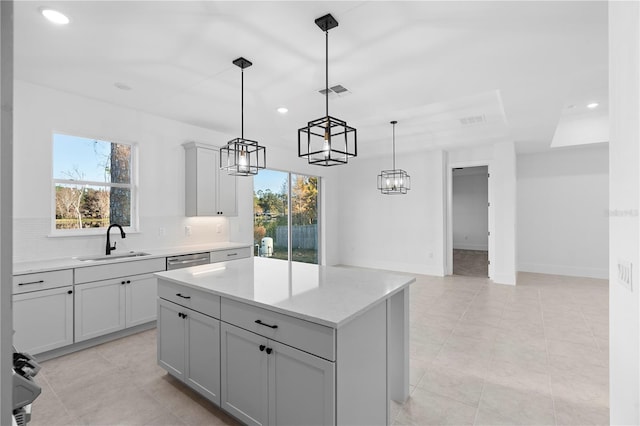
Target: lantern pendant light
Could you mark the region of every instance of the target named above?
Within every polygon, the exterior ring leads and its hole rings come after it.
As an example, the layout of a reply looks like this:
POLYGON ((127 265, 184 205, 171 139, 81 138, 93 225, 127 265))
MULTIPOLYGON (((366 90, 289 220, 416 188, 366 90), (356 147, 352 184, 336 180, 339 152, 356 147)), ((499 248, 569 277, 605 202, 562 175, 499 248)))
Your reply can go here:
POLYGON ((326 57, 325 64, 325 116, 308 122, 307 126, 298 130, 298 157, 307 158, 309 164, 325 166, 333 166, 347 163, 349 157, 357 157, 357 133, 356 129, 347 125, 346 121, 330 116, 328 107, 329 99, 328 74, 328 31, 338 26, 338 23, 330 13, 315 20, 316 25, 325 32, 326 39, 325 48, 326 57))
POLYGON ((410 177, 407 172, 401 169, 396 169, 395 160, 395 126, 398 122, 394 120, 389 123, 393 125, 393 165, 391 170, 382 170, 380 175, 377 178, 377 186, 381 193, 387 195, 402 194, 406 194, 408 190, 410 190, 411 184, 410 177))
POLYGON ((219 150, 219 157, 220 169, 225 170, 231 175, 240 176, 247 176, 256 175, 259 169, 264 169, 266 166, 266 148, 257 144, 258 142, 244 138, 244 76, 243 78, 244 69, 250 67, 253 63, 242 57, 233 61, 233 64, 241 68, 241 137, 232 140, 219 150))

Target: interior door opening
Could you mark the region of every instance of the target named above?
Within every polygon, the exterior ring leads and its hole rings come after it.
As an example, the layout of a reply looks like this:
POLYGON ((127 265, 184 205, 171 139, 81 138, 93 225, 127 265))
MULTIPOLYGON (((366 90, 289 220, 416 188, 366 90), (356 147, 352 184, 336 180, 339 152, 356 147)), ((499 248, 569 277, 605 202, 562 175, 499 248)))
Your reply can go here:
POLYGON ((452 169, 452 210, 453 274, 458 275, 488 278, 489 274, 489 184, 488 166, 478 166, 474 167, 460 167, 452 169))

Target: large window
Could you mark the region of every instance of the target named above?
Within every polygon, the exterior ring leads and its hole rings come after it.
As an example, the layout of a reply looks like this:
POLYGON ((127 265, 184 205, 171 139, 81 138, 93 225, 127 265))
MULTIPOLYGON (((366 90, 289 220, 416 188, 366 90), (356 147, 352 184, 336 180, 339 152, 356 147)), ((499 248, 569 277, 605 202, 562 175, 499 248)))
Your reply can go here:
POLYGON ((268 257, 317 264, 319 260, 318 239, 319 234, 318 223, 318 213, 319 178, 317 177, 270 170, 262 170, 254 179, 254 240, 257 256, 268 257))
POLYGON ((133 145, 66 135, 56 133, 53 137, 53 161, 54 233, 77 232, 85 233, 92 228, 104 228, 116 223, 124 227, 135 227, 135 213, 134 159, 135 151, 133 145))

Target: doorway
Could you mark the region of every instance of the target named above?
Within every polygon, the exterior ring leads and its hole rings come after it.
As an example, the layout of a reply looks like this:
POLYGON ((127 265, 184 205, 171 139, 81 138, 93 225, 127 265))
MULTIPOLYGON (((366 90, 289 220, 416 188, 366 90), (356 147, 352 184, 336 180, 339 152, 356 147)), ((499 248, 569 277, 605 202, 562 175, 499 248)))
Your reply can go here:
POLYGON ((453 275, 480 277, 485 278, 489 277, 489 182, 488 165, 471 167, 457 167, 452 169, 452 192, 451 203, 452 213, 451 217, 452 221, 453 275))

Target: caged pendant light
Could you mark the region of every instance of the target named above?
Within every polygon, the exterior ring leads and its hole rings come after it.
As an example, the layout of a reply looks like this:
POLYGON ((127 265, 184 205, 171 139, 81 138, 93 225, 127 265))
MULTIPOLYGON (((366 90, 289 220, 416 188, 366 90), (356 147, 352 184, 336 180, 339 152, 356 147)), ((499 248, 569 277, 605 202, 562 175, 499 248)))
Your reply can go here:
POLYGON ((241 137, 232 140, 219 150, 219 154, 220 169, 225 170, 231 175, 240 176, 247 176, 256 175, 259 169, 264 169, 266 166, 266 148, 257 144, 258 142, 244 138, 244 76, 243 78, 244 69, 250 67, 253 63, 242 57, 233 61, 233 64, 241 68, 241 137))
POLYGON ((326 39, 325 48, 326 57, 325 64, 325 116, 308 122, 307 126, 298 130, 298 157, 309 159, 307 163, 323 166, 333 166, 347 163, 349 157, 357 157, 357 133, 355 128, 348 126, 346 122, 337 118, 330 116, 328 107, 329 99, 328 74, 328 33, 330 29, 337 27, 338 23, 330 13, 315 20, 316 25, 325 32, 326 39))
POLYGON ((389 123, 393 125, 393 169, 389 170, 382 170, 380 174, 377 177, 377 186, 381 193, 387 195, 402 194, 406 194, 411 185, 410 177, 407 172, 401 169, 396 169, 395 160, 395 126, 398 122, 394 120, 389 123))

